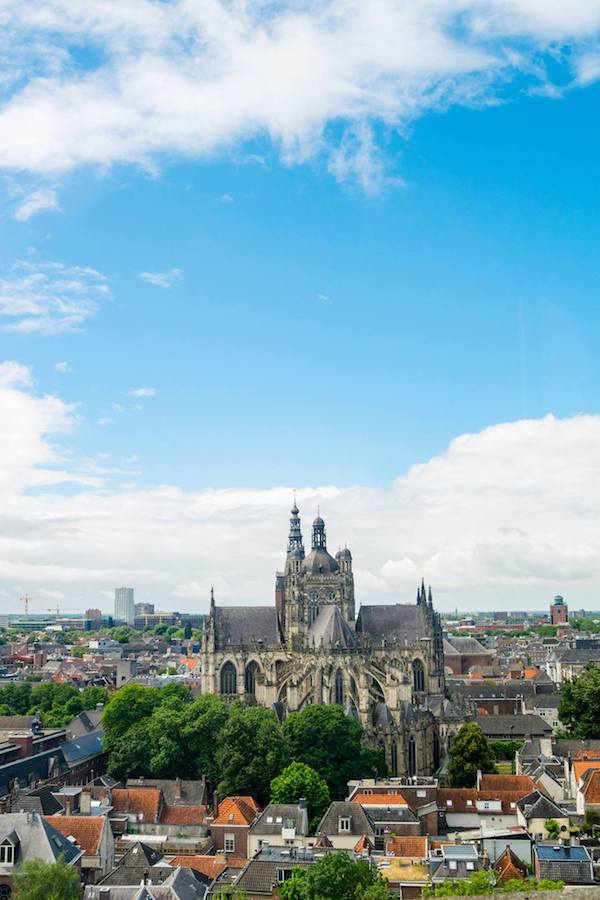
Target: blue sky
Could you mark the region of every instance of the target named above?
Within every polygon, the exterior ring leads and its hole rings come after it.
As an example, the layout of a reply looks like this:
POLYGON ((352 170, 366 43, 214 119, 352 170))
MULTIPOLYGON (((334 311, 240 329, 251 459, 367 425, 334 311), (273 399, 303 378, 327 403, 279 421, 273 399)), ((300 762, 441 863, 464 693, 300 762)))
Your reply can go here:
MULTIPOLYGON (((363 587, 374 599, 395 596, 430 564, 447 604, 454 606, 460 579, 440 576, 439 545, 388 546, 377 555, 362 533, 365 519, 382 512, 381 527, 394 529, 395 485, 415 465, 452 459, 453 439, 553 415, 559 423, 558 452, 568 469, 583 465, 569 450, 580 443, 580 414, 587 414, 586 459, 593 470, 599 395, 598 118, 600 88, 594 75, 600 10, 591 2, 572 25, 526 1, 495 4, 496 17, 446 46, 454 5, 448 1, 431 49, 425 27, 410 11, 411 25, 428 47, 425 76, 409 45, 397 49, 408 73, 371 53, 385 76, 384 85, 360 84, 361 74, 350 73, 373 107, 359 113, 323 84, 323 111, 318 89, 281 86, 281 97, 257 97, 224 79, 218 97, 223 109, 210 134, 188 135, 188 119, 205 113, 166 69, 167 105, 122 136, 112 67, 135 65, 151 80, 159 60, 181 74, 181 48, 157 48, 154 15, 182 5, 144 2, 149 39, 132 12, 130 45, 79 12, 68 0, 38 6, 73 18, 73 32, 43 34, 47 80, 41 87, 26 51, 0 110, 2 189, 0 260, 0 359, 25 368, 9 372, 10 401, 5 407, 7 472, 20 440, 32 441, 31 476, 23 477, 17 497, 37 496, 45 505, 18 521, 24 543, 32 520, 57 517, 39 553, 50 567, 63 542, 56 495, 88 505, 107 497, 116 504, 169 484, 184 497, 231 490, 240 499, 233 516, 250 523, 266 510, 276 521, 267 550, 256 535, 248 544, 264 553, 243 590, 244 570, 227 572, 232 533, 204 517, 197 539, 213 534, 212 564, 163 560, 160 575, 126 561, 96 560, 93 541, 82 550, 73 574, 67 561, 40 574, 21 546, 0 550, 0 581, 8 601, 23 590, 107 604, 113 580, 138 581, 149 595, 157 578, 166 603, 196 604, 210 580, 221 578, 225 595, 250 602, 265 593, 285 538, 288 490, 304 490, 309 517, 317 502, 342 497, 336 528, 364 540, 363 587), (17 401, 40 403, 47 394, 56 399, 58 422, 42 413, 21 436, 17 401), (146 68, 134 40, 147 40, 153 55, 146 68), (65 294, 70 303, 68 323, 59 307, 65 294), (74 93, 99 74, 88 95, 74 93), (405 574, 390 579, 388 562, 405 574)), ((482 591, 480 604, 510 604, 521 589, 538 607, 555 588, 585 600, 600 576, 595 520, 576 540, 563 567, 545 577, 541 560, 504 573, 479 560, 465 580, 482 591)), ((489 527, 489 545, 517 524, 528 548, 564 546, 563 532, 537 532, 538 497, 565 487, 552 464, 547 483, 516 497, 489 527)), ((543 424, 503 452, 521 459, 523 484, 549 436, 543 424)), ((457 528, 439 494, 429 506, 412 482, 406 491, 421 511, 438 517, 448 534, 457 528)), ((477 554, 475 536, 456 550, 448 569, 477 554)), ((553 509, 556 518, 569 518, 585 499, 570 488, 568 508, 553 509)), ((16 11, 12 25, 23 39, 39 31, 16 11)), ((378 7, 391 21, 406 4, 389 2, 378 7)), ((476 492, 472 484, 458 504, 468 516, 476 492)), ((259 25, 244 21, 249 49, 259 25)), ((128 116, 139 111, 129 96, 128 116)))

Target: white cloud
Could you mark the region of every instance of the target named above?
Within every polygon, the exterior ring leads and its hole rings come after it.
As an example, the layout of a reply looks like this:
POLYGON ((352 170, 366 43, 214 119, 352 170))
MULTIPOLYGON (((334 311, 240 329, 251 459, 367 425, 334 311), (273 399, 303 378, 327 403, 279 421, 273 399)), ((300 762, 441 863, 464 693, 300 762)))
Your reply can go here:
POLYGON ((51 188, 40 188, 27 194, 20 200, 13 213, 14 217, 17 221, 23 222, 27 221, 33 216, 43 211, 60 211, 60 207, 56 190, 51 188))
POLYGON ((180 279, 182 273, 179 268, 173 268, 165 272, 143 272, 139 273, 139 277, 151 284, 151 285, 165 289, 169 289, 173 287, 176 282, 180 279))
POLYGON ((55 364, 55 370, 62 374, 67 374, 71 372, 71 367, 67 361, 60 361, 55 364))
POLYGON ((101 417, 96 420, 97 424, 101 426, 108 426, 114 424, 114 420, 110 417, 101 417))
POLYGON ((0 110, 0 167, 12 171, 54 174, 87 164, 135 163, 153 170, 166 154, 200 158, 263 136, 275 144, 284 160, 291 163, 321 156, 338 178, 355 178, 369 190, 386 178, 384 160, 373 127, 403 128, 428 110, 444 110, 451 104, 479 104, 495 97, 512 77, 523 75, 531 82, 549 82, 545 57, 564 67, 560 82, 582 83, 597 77, 598 30, 600 26, 600 0, 579 0, 575 5, 546 0, 388 0, 294 3, 246 3, 137 0, 110 4, 97 0, 5 0, 2 6, 3 48, 0 78, 6 100, 0 110), (77 54, 82 46, 93 53, 77 54))
POLYGON ((225 204, 231 204, 235 201, 232 195, 228 193, 225 193, 220 196, 219 201, 220 203, 225 204))
POLYGON ((0 318, 5 321, 4 330, 25 333, 36 332, 46 334, 54 334, 79 330, 85 321, 97 311, 99 303, 110 295, 106 277, 92 268, 67 265, 55 262, 42 264, 19 262, 0 282, 0 318))
POLYGON ((146 387, 141 387, 131 391, 131 395, 138 397, 150 397, 155 396, 156 392, 154 388, 146 387))
MULTIPOLYGON (((502 424, 456 438, 441 455, 411 468, 387 489, 326 486, 297 489, 306 543, 318 503, 327 524, 330 551, 347 542, 353 552, 358 602, 412 602, 421 575, 431 582, 440 608, 544 608, 555 593, 561 592, 573 606, 590 606, 600 587, 600 416, 578 416, 563 420, 551 417, 502 424)), ((206 610, 210 586, 214 584, 221 603, 273 603, 273 576, 284 560, 291 488, 279 486, 263 490, 200 490, 189 493, 176 486, 144 487, 111 481, 114 472, 92 463, 78 464, 58 446, 76 424, 74 409, 57 398, 36 395, 28 371, 14 362, 0 365, 0 420, 9 426, 0 430, 0 591, 14 598, 25 589, 35 596, 37 588, 63 592, 73 607, 102 601, 119 581, 134 584, 138 598, 181 609, 206 610), (65 480, 80 486, 64 495, 56 489, 65 480), (63 467, 68 458, 74 471, 63 467)))

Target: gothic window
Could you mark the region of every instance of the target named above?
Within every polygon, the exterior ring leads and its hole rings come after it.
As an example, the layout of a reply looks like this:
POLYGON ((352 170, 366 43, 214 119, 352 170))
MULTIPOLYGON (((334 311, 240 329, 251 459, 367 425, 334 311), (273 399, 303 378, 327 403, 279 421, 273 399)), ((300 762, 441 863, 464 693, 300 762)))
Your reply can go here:
POLYGON ((394 741, 391 746, 391 767, 393 776, 398 776, 397 753, 397 746, 394 741))
POLYGON ((220 674, 220 692, 224 695, 233 695, 237 693, 237 672, 232 662, 228 661, 222 666, 220 674))
POLYGON ((440 762, 440 747, 439 738, 437 732, 434 732, 433 737, 433 765, 434 773, 439 768, 440 762))
POLYGON ((356 683, 353 677, 351 675, 350 678, 350 689, 352 693, 352 694, 357 695, 357 688, 356 683))
POLYGON ((408 775, 411 777, 416 774, 416 745, 414 737, 410 736, 408 743, 408 763, 407 767, 408 771, 408 775))
POLYGON ((415 659, 412 664, 413 680, 413 688, 415 692, 423 692, 425 688, 425 680, 423 662, 419 659, 415 659))
POLYGON ((258 670, 258 665, 255 661, 251 661, 247 666, 245 670, 245 692, 254 696, 256 687, 256 674, 258 670))
POLYGON ((344 700, 344 690, 342 670, 338 669, 335 676, 335 703, 343 706, 344 700))

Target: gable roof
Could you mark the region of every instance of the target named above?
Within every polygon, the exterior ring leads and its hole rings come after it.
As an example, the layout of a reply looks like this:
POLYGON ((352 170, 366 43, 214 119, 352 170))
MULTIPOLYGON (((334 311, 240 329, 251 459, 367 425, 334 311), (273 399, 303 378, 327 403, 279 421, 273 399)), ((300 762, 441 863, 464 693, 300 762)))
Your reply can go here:
POLYGON ((350 818, 350 831, 343 833, 357 836, 366 835, 374 838, 374 829, 371 818, 360 803, 349 801, 333 801, 321 820, 316 830, 316 835, 337 835, 339 831, 339 818, 350 818))
POLYGON ((269 804, 258 817, 251 826, 250 831, 254 833, 272 835, 280 835, 283 827, 287 827, 286 823, 292 823, 298 834, 303 835, 308 834, 308 817, 306 807, 301 807, 297 804, 269 804))
POLYGON ((407 638, 413 641, 427 636, 428 630, 424 615, 422 606, 415 604, 388 604, 373 606, 361 606, 356 623, 356 632, 370 635, 377 642, 387 641, 391 642, 407 638))
POLYGON ((274 606, 262 607, 215 607, 213 613, 216 646, 217 650, 223 650, 230 646, 249 646, 255 642, 262 642, 263 646, 275 646, 279 644, 279 636, 277 622, 277 614, 274 606))
POLYGON ((87 854, 94 855, 98 853, 103 829, 107 820, 102 816, 67 816, 55 815, 50 817, 46 817, 46 821, 62 834, 65 838, 74 837, 77 845, 87 854))
POLYGON ((0 815, 0 843, 8 838, 14 843, 16 837, 19 842, 19 861, 35 858, 40 859, 45 862, 54 862, 62 855, 67 863, 72 864, 81 857, 82 851, 66 838, 44 818, 34 813, 7 813, 0 815))
POLYGON ((507 846, 497 858, 494 864, 494 868, 497 873, 499 883, 502 884, 512 879, 519 878, 525 878, 527 875, 527 866, 520 859, 508 844, 507 846))
POLYGON ((160 815, 160 823, 170 825, 202 825, 206 823, 206 806, 170 806, 164 805, 160 815))
POLYGON ((426 858, 428 854, 428 836, 395 836, 386 843, 386 854, 401 858, 422 859, 426 858))
POLYGON ((115 813, 131 813, 142 816, 146 822, 158 822, 162 798, 161 791, 156 788, 114 788, 112 792, 112 803, 115 813))
POLYGON ((495 790, 516 792, 521 791, 525 794, 532 792, 534 789, 534 784, 533 780, 530 776, 526 775, 490 774, 482 774, 480 785, 480 790, 491 791, 495 790))
POLYGON ((590 804, 600 804, 600 769, 594 769, 592 770, 588 770, 583 777, 583 782, 581 786, 581 790, 585 799, 585 803, 590 804))
POLYGON ((592 770, 600 770, 600 759, 593 760, 577 759, 572 764, 573 773, 577 782, 578 782, 587 771, 592 770))
POLYGON ((518 805, 527 819, 535 818, 566 818, 567 814, 552 800, 548 797, 542 794, 538 789, 530 794, 520 798, 518 805))
POLYGON ((218 814, 211 824, 222 825, 244 825, 249 826, 256 818, 259 812, 259 808, 254 798, 247 796, 234 796, 225 798, 219 803, 218 814))

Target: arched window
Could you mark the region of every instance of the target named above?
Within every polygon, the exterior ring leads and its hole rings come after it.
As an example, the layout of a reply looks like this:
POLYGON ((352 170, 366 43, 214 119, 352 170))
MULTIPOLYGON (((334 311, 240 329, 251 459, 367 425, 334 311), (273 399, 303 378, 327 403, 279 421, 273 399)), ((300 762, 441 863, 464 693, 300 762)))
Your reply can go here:
POLYGON ((255 661, 251 661, 246 667, 245 672, 245 692, 254 696, 256 687, 256 674, 259 668, 257 663, 255 661))
POLYGON ((407 764, 408 775, 411 777, 416 774, 416 745, 414 737, 410 736, 408 743, 408 766, 407 764))
POLYGON ((437 732, 433 732, 433 764, 434 774, 440 766, 440 745, 439 738, 437 732))
POLYGON ((233 695, 237 693, 237 673, 235 667, 232 662, 228 661, 222 666, 220 674, 220 692, 224 695, 233 695))
POLYGON ((391 746, 391 765, 392 775, 396 777, 398 775, 397 754, 397 747, 396 742, 393 742, 391 746))
POLYGON ((337 669, 335 677, 335 703, 343 706, 344 700, 344 692, 343 677, 341 669, 337 669))
POLYGON ((413 690, 416 692, 423 692, 425 688, 425 680, 423 662, 419 659, 414 659, 412 664, 413 678, 413 690))

